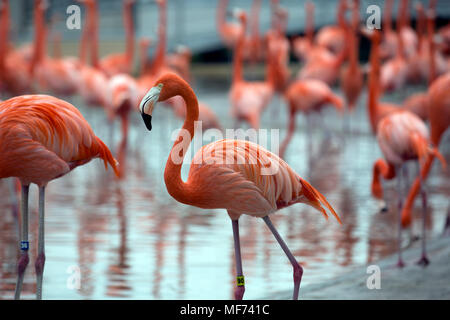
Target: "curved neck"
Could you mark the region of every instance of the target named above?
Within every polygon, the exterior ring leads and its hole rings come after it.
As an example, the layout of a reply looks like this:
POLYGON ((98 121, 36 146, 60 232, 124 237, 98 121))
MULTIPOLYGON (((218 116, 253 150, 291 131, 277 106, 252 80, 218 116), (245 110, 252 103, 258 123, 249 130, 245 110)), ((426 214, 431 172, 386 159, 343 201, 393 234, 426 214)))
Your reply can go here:
POLYGON ((175 84, 174 89, 168 97, 169 98, 179 94, 185 102, 186 108, 186 118, 182 128, 177 138, 174 143, 167 161, 164 174, 164 178, 167 189, 170 195, 180 202, 187 204, 194 200, 188 183, 182 182, 181 173, 182 163, 191 142, 194 136, 194 123, 198 118, 199 111, 198 108, 198 101, 193 91, 185 81, 178 79, 175 84))
POLYGON ((134 44, 135 40, 134 29, 132 6, 132 2, 126 2, 124 5, 124 16, 123 16, 126 35, 126 59, 129 66, 129 71, 131 71, 132 67, 133 60, 134 54, 134 44))
POLYGON ((166 4, 165 0, 160 4, 159 12, 159 16, 158 43, 157 51, 154 59, 153 68, 153 73, 156 73, 163 66, 165 62, 166 40, 166 4))

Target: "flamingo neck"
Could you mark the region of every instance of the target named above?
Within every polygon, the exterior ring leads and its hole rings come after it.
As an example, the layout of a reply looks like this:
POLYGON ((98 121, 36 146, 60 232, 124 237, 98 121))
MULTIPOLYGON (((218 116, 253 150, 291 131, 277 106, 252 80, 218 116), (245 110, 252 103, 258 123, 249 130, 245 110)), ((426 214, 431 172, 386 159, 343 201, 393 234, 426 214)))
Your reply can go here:
POLYGON ((228 0, 219 0, 218 6, 217 9, 217 14, 216 18, 217 22, 217 29, 218 29, 220 34, 222 34, 224 32, 224 28, 226 24, 226 12, 228 5, 228 0))
POLYGON ((354 0, 354 6, 352 14, 352 20, 351 25, 348 29, 350 33, 349 42, 350 49, 349 54, 349 58, 350 66, 351 70, 355 70, 357 69, 359 54, 359 41, 357 33, 357 30, 359 22, 359 11, 358 2, 354 0))
POLYGON ((167 189, 170 195, 180 202, 188 204, 193 200, 192 193, 189 184, 184 182, 181 177, 181 173, 182 163, 191 142, 194 136, 194 123, 198 118, 199 112, 197 99, 193 91, 187 83, 178 78, 172 88, 174 88, 168 96, 167 98, 169 98, 179 94, 185 102, 186 110, 186 118, 182 128, 172 148, 165 167, 164 178, 167 189))
POLYGON ((436 62, 435 53, 434 32, 434 11, 433 13, 429 18, 428 16, 427 26, 429 45, 429 65, 430 63, 429 80, 428 78, 429 85, 435 80, 436 76, 436 62))
POLYGON ((338 24, 341 28, 345 28, 346 27, 345 10, 345 0, 340 0, 338 7, 337 14, 337 18, 338 24))
POLYGON ((392 30, 392 12, 393 0, 386 0, 385 4, 383 26, 386 33, 391 32, 392 30))
POLYGON ((36 67, 44 58, 45 54, 46 32, 45 26, 44 15, 44 10, 43 5, 41 0, 36 0, 34 10, 34 20, 35 28, 33 56, 30 65, 30 74, 33 75, 36 67))
POLYGON ((369 116, 372 130, 375 134, 376 131, 378 115, 380 113, 378 104, 379 90, 379 74, 380 70, 379 61, 379 47, 378 40, 372 40, 372 46, 370 60, 369 88, 368 99, 369 116))
POLYGON ((234 49, 233 66, 233 83, 235 83, 239 82, 243 80, 243 54, 245 38, 246 23, 245 21, 241 21, 242 26, 242 30, 237 41, 236 45, 234 49))
POLYGON ((4 64, 4 59, 8 50, 9 42, 9 2, 4 0, 1 3, 2 8, 1 9, 0 22, 1 20, 0 27, 0 35, 1 39, 3 39, 0 43, 0 66, 1 70, 3 70, 4 64))
POLYGON ((166 5, 165 0, 160 6, 159 11, 159 15, 158 44, 157 51, 154 59, 153 68, 153 73, 156 73, 164 66, 165 62, 166 40, 166 16, 167 14, 166 9, 166 5))
POLYGON ((90 16, 90 20, 89 22, 92 41, 91 46, 91 60, 92 64, 95 68, 99 68, 100 67, 99 58, 99 46, 98 25, 99 23, 97 2, 95 0, 90 8, 89 6, 89 8, 92 13, 90 16))

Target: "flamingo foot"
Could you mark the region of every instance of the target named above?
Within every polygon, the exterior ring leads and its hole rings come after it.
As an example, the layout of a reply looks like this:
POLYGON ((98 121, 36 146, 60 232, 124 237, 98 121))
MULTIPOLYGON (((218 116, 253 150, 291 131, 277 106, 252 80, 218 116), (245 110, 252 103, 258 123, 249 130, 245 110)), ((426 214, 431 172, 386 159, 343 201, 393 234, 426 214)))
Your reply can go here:
POLYGON ((417 260, 417 264, 423 267, 426 267, 430 262, 428 258, 424 255, 423 254, 421 258, 418 262, 417 260))
POLYGON ((401 268, 405 267, 405 265, 402 259, 399 259, 396 266, 398 267, 396 268, 401 268))
POLYGON ((235 300, 242 300, 243 298, 243 297, 245 290, 245 286, 238 286, 237 288, 236 286, 235 293, 235 300))

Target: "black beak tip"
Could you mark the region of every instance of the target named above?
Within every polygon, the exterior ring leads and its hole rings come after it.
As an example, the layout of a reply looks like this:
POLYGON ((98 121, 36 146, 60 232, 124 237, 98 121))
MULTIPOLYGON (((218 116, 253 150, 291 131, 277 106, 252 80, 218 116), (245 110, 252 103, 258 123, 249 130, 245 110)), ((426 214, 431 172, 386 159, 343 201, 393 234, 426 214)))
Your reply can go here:
POLYGON ((151 125, 152 116, 145 113, 141 113, 143 120, 148 130, 151 131, 152 129, 152 123, 151 125))

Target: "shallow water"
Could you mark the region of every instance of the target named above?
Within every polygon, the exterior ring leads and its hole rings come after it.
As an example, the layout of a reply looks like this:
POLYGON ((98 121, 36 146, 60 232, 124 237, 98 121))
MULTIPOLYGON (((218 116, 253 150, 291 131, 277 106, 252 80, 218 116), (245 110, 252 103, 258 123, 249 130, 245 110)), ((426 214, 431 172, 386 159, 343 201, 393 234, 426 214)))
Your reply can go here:
MULTIPOLYGON (((133 115, 126 164, 126 179, 117 183, 110 170, 105 173, 102 162, 95 160, 48 185, 46 203, 46 259, 43 293, 43 299, 229 299, 233 297, 235 279, 233 238, 230 220, 224 210, 203 210, 178 203, 168 195, 163 180, 165 162, 172 145, 171 134, 182 125, 168 108, 158 107, 153 116, 153 130, 150 134, 145 128, 138 114, 133 115), (76 288, 77 274, 80 280, 80 287, 76 288)), ((298 173, 323 193, 341 216, 342 226, 332 217, 327 222, 321 214, 306 206, 299 204, 279 211, 272 220, 298 260, 304 267, 302 286, 321 282, 346 271, 347 267, 373 262, 396 251, 395 182, 385 183, 390 211, 381 215, 377 202, 370 195, 372 164, 381 154, 376 142, 370 132, 365 110, 365 92, 351 121, 351 132, 343 132, 343 119, 333 110, 324 111, 325 124, 331 134, 323 134, 318 122, 312 136, 316 157, 313 169, 309 170, 304 116, 297 115, 297 131, 287 151, 286 160, 298 173)), ((247 299, 275 296, 277 292, 292 288, 292 269, 289 262, 262 220, 244 216, 239 220, 247 299)), ((0 191, 4 196, 0 198, 0 299, 12 299, 15 285, 17 250, 17 228, 12 216, 7 180, 0 181, 0 191)), ((224 128, 233 128, 228 99, 229 77, 197 76, 194 88, 200 100, 211 106, 218 115, 224 128)), ((450 180, 436 163, 428 182, 430 213, 427 228, 429 238, 441 232, 448 204, 450 180)), ((35 289, 34 265, 37 233, 37 188, 33 187, 30 193, 30 220, 31 262, 25 275, 23 298, 33 300, 35 289)), ((97 133, 113 150, 121 139, 119 123, 114 128, 114 142, 110 141, 103 110, 83 106, 79 98, 68 99, 78 107, 97 133)), ((261 128, 280 128, 280 139, 285 137, 286 109, 277 96, 263 115, 261 128)), ((416 201, 412 234, 420 234, 420 201, 416 201)), ((384 99, 399 102, 405 94, 422 89, 416 87, 384 99)), ((416 167, 412 164, 409 171, 412 180, 416 167)), ((449 160, 449 148, 443 147, 444 154, 449 160)), ((183 167, 183 177, 187 176, 188 166, 183 167)), ((405 247, 409 237, 405 234, 405 247)))

